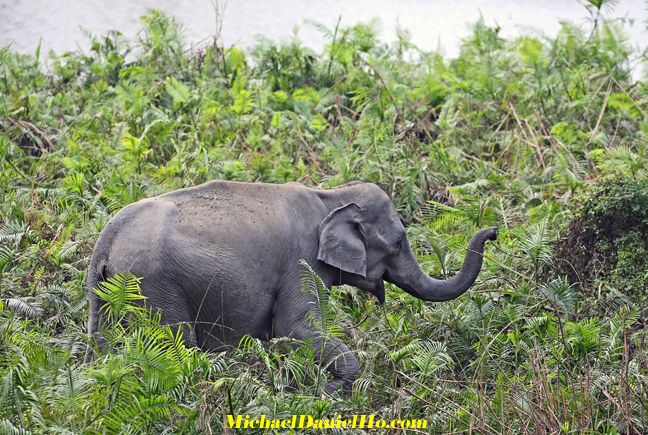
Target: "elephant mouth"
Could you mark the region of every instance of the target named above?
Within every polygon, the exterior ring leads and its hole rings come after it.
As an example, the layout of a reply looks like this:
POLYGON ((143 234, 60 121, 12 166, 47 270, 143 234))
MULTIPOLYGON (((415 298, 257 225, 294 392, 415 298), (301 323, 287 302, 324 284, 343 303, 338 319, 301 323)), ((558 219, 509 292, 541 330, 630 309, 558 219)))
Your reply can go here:
POLYGON ((360 275, 345 272, 338 284, 347 284, 369 293, 375 296, 381 305, 385 303, 385 291, 384 284, 385 274, 377 279, 373 278, 369 279, 360 275))
POLYGON ((386 269, 381 279, 381 281, 385 281, 389 283, 397 285, 395 281, 390 277, 388 269, 387 271, 386 269))
POLYGON ((373 288, 367 290, 376 297, 381 305, 383 305, 385 301, 385 293, 384 282, 382 278, 375 282, 373 288))

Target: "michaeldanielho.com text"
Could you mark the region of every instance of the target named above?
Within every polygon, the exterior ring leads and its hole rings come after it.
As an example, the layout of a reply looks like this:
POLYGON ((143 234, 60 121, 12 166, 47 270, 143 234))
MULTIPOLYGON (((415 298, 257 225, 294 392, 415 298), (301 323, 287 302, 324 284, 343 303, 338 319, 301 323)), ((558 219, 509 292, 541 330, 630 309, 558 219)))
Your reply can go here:
POLYGON ((414 428, 425 429, 427 426, 427 420, 423 419, 401 420, 386 420, 378 418, 373 415, 354 415, 349 418, 343 418, 339 414, 337 418, 325 419, 317 419, 307 415, 294 415, 290 418, 286 419, 269 419, 262 415, 258 418, 252 418, 248 415, 236 415, 238 416, 227 415, 227 422, 228 428, 245 429, 297 429, 312 428, 327 429, 340 428, 345 429, 358 428, 362 429, 381 428, 414 428))

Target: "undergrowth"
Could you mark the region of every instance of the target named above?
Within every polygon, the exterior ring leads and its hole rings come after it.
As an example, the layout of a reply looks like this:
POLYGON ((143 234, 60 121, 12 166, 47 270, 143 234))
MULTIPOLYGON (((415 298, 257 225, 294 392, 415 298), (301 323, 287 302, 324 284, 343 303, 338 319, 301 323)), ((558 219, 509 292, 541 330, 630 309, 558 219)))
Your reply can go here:
MULTIPOLYGON (((212 433, 222 431, 226 413, 281 418, 305 413, 317 418, 372 413, 385 419, 426 418, 429 432, 534 433, 644 433, 648 431, 648 350, 646 344, 646 152, 648 148, 648 82, 631 80, 630 59, 637 55, 626 41, 623 25, 598 14, 586 29, 565 22, 555 38, 524 36, 508 41, 480 20, 454 60, 417 49, 402 31, 395 43, 381 43, 372 23, 329 29, 316 25, 327 41, 323 52, 313 52, 294 39, 279 43, 262 39, 250 50, 211 44, 188 50, 175 19, 151 10, 136 41, 126 41, 118 31, 92 37, 90 50, 50 56, 49 68, 42 67, 39 51, 33 57, 0 47, 0 433, 212 433), (361 374, 349 398, 323 395, 318 388, 326 374, 308 347, 279 338, 266 343, 250 339, 228 353, 211 353, 185 348, 179 335, 159 322, 159 315, 138 306, 139 286, 134 276, 121 275, 99 288, 115 320, 107 335, 107 350, 85 364, 87 311, 84 278, 94 241, 111 215, 138 199, 213 179, 277 182, 298 181, 311 186, 331 187, 355 178, 378 183, 391 195, 405 223, 422 268, 436 277, 454 273, 460 265, 469 236, 478 228, 497 224, 501 230, 497 244, 487 249, 485 265, 475 286, 463 297, 447 303, 424 303, 389 285, 384 308, 354 287, 334 288, 316 321, 347 343, 360 360, 361 374)), ((304 280, 319 292, 316 276, 304 280)), ((589 2, 596 12, 606 2, 589 2)))
POLYGON ((585 291, 597 291, 597 287, 614 287, 634 303, 640 304, 648 295, 646 288, 648 276, 648 264, 646 260, 648 252, 648 178, 619 177, 594 184, 568 227, 564 231, 565 236, 557 246, 555 257, 563 264, 562 270, 572 283, 582 286, 585 291))

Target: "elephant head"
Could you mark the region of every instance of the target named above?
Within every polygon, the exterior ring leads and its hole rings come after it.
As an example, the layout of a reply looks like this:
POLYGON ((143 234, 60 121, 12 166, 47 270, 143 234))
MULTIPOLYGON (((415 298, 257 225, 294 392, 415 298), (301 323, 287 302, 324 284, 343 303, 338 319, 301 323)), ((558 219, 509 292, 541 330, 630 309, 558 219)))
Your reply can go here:
POLYGON ((418 264, 394 205, 386 193, 376 185, 368 183, 354 183, 331 191, 329 198, 335 206, 320 226, 318 259, 340 271, 336 284, 348 284, 373 293, 382 304, 385 298, 383 281, 390 282, 416 297, 426 301, 445 301, 459 297, 474 283, 482 266, 484 243, 488 240, 495 240, 497 235, 496 228, 481 229, 472 237, 461 270, 454 276, 445 280, 437 280, 424 273, 418 264))

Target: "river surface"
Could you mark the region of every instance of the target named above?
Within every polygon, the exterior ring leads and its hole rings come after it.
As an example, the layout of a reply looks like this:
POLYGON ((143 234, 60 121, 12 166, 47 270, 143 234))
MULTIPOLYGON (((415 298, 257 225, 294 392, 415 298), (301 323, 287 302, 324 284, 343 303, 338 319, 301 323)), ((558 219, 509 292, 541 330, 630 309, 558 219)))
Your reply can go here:
MULTIPOLYGON (((214 34, 219 33, 221 42, 226 45, 251 46, 258 34, 277 40, 290 38, 296 30, 304 45, 320 50, 324 42, 322 35, 314 27, 307 24, 305 20, 313 20, 333 29, 340 15, 343 26, 376 18, 380 20, 380 37, 386 41, 394 41, 397 25, 409 31, 415 44, 425 50, 438 50, 450 57, 457 55, 461 39, 469 34, 469 25, 482 16, 488 25, 500 25, 502 36, 509 37, 524 33, 555 35, 559 28, 559 20, 567 19, 587 29, 591 28, 591 18, 582 1, 574 0, 398 0, 331 0, 325 1, 303 0, 241 0, 235 1, 197 0, 0 0, 0 46, 10 45, 16 51, 33 53, 40 41, 44 50, 60 52, 88 47, 82 28, 97 35, 114 28, 132 39, 141 27, 140 17, 149 8, 157 8, 178 18, 183 25, 186 43, 195 45, 210 39, 214 34)), ((642 0, 619 0, 613 9, 606 10, 607 18, 624 18, 632 46, 644 48, 648 46, 647 11, 648 5, 642 0)))

